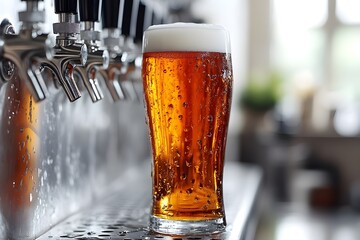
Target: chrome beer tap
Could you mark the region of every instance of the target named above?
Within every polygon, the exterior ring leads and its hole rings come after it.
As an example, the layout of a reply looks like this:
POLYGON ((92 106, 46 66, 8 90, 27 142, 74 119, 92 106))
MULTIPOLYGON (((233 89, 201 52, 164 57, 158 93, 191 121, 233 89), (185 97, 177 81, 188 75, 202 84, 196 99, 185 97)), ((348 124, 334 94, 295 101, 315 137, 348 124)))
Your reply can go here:
POLYGON ((79 75, 84 81, 84 84, 88 91, 93 102, 99 101, 104 97, 97 78, 97 72, 101 69, 106 69, 109 64, 109 54, 107 50, 101 50, 96 41, 100 41, 100 33, 97 31, 95 31, 95 24, 98 20, 99 0, 79 0, 80 20, 83 24, 84 30, 82 30, 80 34, 81 38, 87 46, 88 52, 88 58, 87 62, 84 67, 75 69, 75 73, 79 75))
MULTIPOLYGON (((105 80, 108 89, 113 100, 116 101, 125 99, 124 92, 118 80, 118 76, 122 71, 122 64, 123 60, 122 47, 124 44, 124 39, 118 26, 120 6, 120 0, 102 0, 102 17, 103 37, 103 41, 104 45, 109 52, 110 60, 109 65, 107 69, 102 69, 100 72, 105 80)), ((122 9, 124 9, 123 14, 128 14, 127 10, 122 6, 122 9)), ((122 5, 124 2, 122 0, 122 5)))
POLYGON ((125 50, 124 54, 127 56, 123 64, 126 69, 125 74, 120 75, 120 80, 127 96, 133 101, 140 101, 143 94, 141 76, 141 67, 142 59, 141 46, 144 30, 149 27, 152 23, 154 10, 152 5, 149 4, 152 2, 144 2, 139 0, 137 1, 133 1, 137 4, 134 7, 133 13, 137 17, 135 17, 131 24, 130 35, 127 40, 125 46, 125 50))
POLYGON ((45 99, 48 95, 48 91, 40 72, 39 59, 51 59, 52 55, 52 51, 50 45, 47 34, 40 34, 39 23, 45 22, 45 12, 39 9, 39 3, 42 0, 26 0, 26 10, 19 13, 19 19, 22 23, 22 26, 18 35, 14 33, 11 23, 7 19, 3 20, 0 26, 1 30, 0 35, 0 76, 1 82, 7 82, 13 75, 16 68, 21 79, 24 79, 30 90, 35 100, 40 101, 45 99))
POLYGON ((108 88, 114 101, 127 99, 136 100, 136 93, 132 84, 129 80, 129 76, 134 72, 136 56, 141 52, 134 43, 135 34, 140 0, 125 0, 121 1, 103 0, 102 11, 102 20, 105 34, 104 39, 104 44, 110 52, 110 63, 109 67, 106 71, 102 71, 102 73, 107 80, 108 88), (119 5, 121 10, 120 16, 121 28, 118 30, 118 12, 113 11, 118 9, 119 5))
POLYGON ((53 24, 53 32, 57 34, 56 41, 56 45, 54 48, 54 56, 52 60, 42 62, 42 67, 50 69, 63 87, 70 101, 74 101, 81 97, 81 93, 77 84, 74 78, 74 69, 80 66, 84 66, 87 62, 88 54, 87 45, 77 42, 80 31, 80 24, 76 22, 77 8, 77 0, 55 0, 55 13, 59 15, 59 22, 53 24))

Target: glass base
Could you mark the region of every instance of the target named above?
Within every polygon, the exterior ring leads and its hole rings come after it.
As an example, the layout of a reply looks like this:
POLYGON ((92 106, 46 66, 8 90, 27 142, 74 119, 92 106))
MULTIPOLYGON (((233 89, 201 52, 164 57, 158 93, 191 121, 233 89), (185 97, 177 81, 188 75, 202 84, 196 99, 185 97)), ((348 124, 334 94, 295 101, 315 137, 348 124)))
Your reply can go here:
POLYGON ((195 235, 214 234, 219 233, 224 231, 226 226, 225 218, 224 217, 216 219, 205 220, 197 221, 188 221, 172 220, 164 219, 152 216, 150 218, 150 229, 156 232, 165 234, 182 235, 195 235))

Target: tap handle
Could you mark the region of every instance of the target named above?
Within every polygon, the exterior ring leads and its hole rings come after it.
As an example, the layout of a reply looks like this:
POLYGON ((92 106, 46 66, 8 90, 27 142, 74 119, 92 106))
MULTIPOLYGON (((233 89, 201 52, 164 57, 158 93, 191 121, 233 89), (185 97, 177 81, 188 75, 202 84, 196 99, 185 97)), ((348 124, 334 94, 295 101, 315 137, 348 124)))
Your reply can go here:
POLYGON ((80 21, 83 22, 87 21, 90 22, 95 22, 99 21, 99 2, 101 1, 97 0, 79 0, 79 5, 80 21))
POLYGON ((132 19, 133 19, 133 6, 135 1, 131 0, 124 0, 123 5, 122 19, 121 32, 122 35, 127 37, 130 36, 132 19))
POLYGON ((68 13, 77 14, 77 0, 55 0, 55 13, 57 14, 64 13, 68 13))
POLYGON ((103 28, 118 28, 119 10, 120 4, 120 0, 103 0, 102 3, 102 22, 103 28))
POLYGON ((139 5, 138 10, 137 18, 135 35, 134 40, 135 42, 139 43, 142 41, 144 30, 151 25, 151 21, 152 13, 151 8, 147 5, 140 1, 139 5))

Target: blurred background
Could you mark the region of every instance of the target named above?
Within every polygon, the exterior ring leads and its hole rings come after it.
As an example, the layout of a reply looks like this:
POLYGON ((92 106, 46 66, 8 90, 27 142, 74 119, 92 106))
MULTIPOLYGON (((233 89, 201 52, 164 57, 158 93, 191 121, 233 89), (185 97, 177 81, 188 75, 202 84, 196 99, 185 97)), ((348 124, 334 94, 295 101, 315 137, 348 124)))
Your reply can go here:
POLYGON ((227 160, 232 159, 260 166, 264 171, 263 186, 259 199, 258 207, 259 218, 254 239, 261 240, 270 239, 319 240, 360 239, 360 137, 360 80, 360 2, 356 0, 229 0, 222 1, 209 0, 199 0, 192 3, 192 13, 206 22, 222 24, 231 31, 234 75, 233 110, 230 123, 227 160))
MULTIPOLYGON (((256 206, 257 222, 253 238, 259 240, 313 240, 347 240, 360 239, 360 73, 360 0, 197 0, 169 1, 171 8, 171 23, 178 20, 219 24, 224 26, 230 31, 231 37, 234 78, 233 99, 227 153, 227 161, 236 161, 260 166, 263 171, 263 186, 256 206)), ((0 16, 11 18, 17 13, 16 1, 8 1, 5 8, 0 8, 0 16)), ((51 23, 43 29, 51 32, 51 23)), ((45 3, 52 4, 52 0, 45 3)), ((14 25, 19 24, 13 20, 14 25)))

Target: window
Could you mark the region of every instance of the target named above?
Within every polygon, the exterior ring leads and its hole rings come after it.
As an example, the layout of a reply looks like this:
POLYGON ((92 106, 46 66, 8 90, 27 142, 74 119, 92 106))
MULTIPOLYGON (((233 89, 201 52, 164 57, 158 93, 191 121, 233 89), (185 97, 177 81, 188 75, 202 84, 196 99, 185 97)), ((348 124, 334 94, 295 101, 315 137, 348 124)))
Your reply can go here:
POLYGON ((272 49, 272 67, 283 72, 286 79, 295 81, 305 74, 310 80, 301 79, 298 81, 311 81, 315 86, 319 86, 327 88, 327 90, 336 91, 345 96, 360 99, 360 16, 359 12, 360 6, 360 0, 279 0, 273 0, 273 11, 274 29, 272 49))

